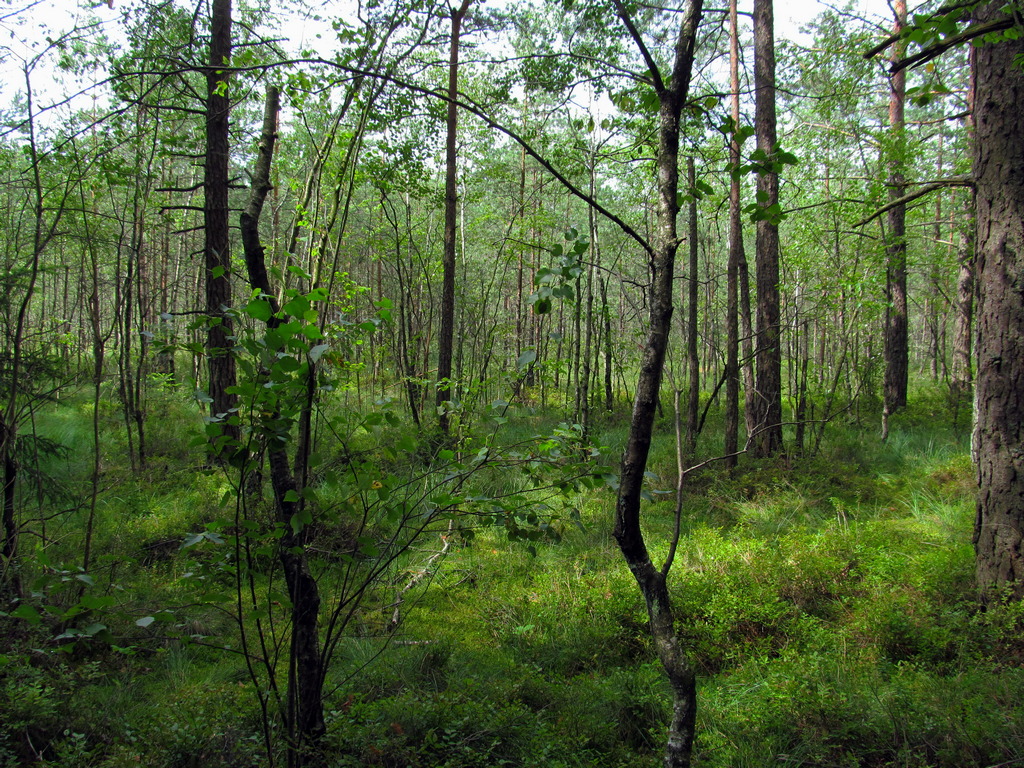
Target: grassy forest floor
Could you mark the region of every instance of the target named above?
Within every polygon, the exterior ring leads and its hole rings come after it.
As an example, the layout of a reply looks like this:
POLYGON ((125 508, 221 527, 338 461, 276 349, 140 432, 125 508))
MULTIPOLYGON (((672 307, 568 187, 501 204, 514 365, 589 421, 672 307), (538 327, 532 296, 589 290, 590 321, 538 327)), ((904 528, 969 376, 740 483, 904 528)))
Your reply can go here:
MULTIPOLYGON (((683 516, 684 534, 671 578, 679 625, 700 674, 697 767, 735 766, 1006 766, 1024 763, 1024 609, 1017 605, 978 610, 972 586, 973 479, 967 426, 954 427, 941 394, 924 390, 893 423, 889 442, 880 443, 876 423, 829 425, 817 456, 759 463, 744 459, 736 472, 712 466, 688 479, 683 516)), ((610 535, 614 497, 596 488, 571 497, 583 525, 567 527, 560 542, 539 544, 534 554, 493 527, 454 538, 443 559, 423 560, 443 546, 436 535, 417 544, 424 579, 407 592, 400 628, 391 632, 388 599, 353 617, 327 677, 328 765, 474 768, 488 766, 658 766, 670 699, 649 642, 641 599, 610 535)), ((222 472, 202 470, 201 450, 192 445, 201 428, 185 396, 166 392, 151 406, 150 443, 156 449, 144 473, 130 472, 115 404, 103 405, 104 455, 97 513, 94 619, 106 628, 91 637, 54 642, 54 624, 0 616, 0 766, 265 766, 257 699, 239 654, 209 646, 233 644, 234 626, 226 612, 195 604, 188 575, 203 547, 181 549, 181 542, 209 522, 231 485, 222 472), (173 622, 139 625, 138 617, 173 614, 173 622)), ((38 433, 68 449, 44 462, 48 483, 82 498, 91 472, 91 403, 71 397, 38 416, 38 433)), ((48 521, 49 555, 36 569, 73 592, 76 561, 86 509, 48 521)), ((646 507, 645 526, 657 560, 664 555, 672 529, 674 497, 670 494, 646 507)), ((665 415, 650 466, 667 488, 675 481, 672 423, 665 415)), ((624 420, 600 422, 594 439, 612 448, 603 460, 612 468, 626 432, 624 420)), ((549 426, 548 414, 522 409, 510 415, 509 440, 549 426)), ((398 569, 380 589, 393 594, 411 579, 412 568, 398 569)), ((714 454, 718 425, 709 422, 698 453, 714 454)), ((515 486, 519 478, 507 474, 485 482, 515 486)))

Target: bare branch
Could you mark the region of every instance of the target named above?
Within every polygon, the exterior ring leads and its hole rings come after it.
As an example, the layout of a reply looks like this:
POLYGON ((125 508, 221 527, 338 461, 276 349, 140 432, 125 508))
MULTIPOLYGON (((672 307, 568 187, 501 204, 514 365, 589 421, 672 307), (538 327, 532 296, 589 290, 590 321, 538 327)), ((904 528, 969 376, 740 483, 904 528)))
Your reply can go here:
POLYGON ((918 189, 901 197, 891 201, 878 209, 867 218, 854 225, 858 227, 868 224, 876 218, 897 206, 906 204, 939 189, 949 187, 973 187, 974 183, 972 174, 966 174, 925 183, 918 189))

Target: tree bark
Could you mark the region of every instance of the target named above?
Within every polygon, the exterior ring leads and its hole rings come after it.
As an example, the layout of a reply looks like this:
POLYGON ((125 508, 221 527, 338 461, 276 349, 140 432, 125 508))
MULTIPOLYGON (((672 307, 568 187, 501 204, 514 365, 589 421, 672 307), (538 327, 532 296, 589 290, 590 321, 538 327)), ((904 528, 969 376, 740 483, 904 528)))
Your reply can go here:
MULTIPOLYGON (((268 440, 268 457, 277 521, 285 532, 278 543, 278 556, 291 601, 291 637, 286 719, 289 767, 309 765, 317 761, 317 746, 326 729, 323 710, 323 668, 318 626, 320 599, 317 582, 310 572, 306 552, 311 528, 307 526, 297 531, 292 526, 293 517, 301 512, 305 501, 301 498, 298 478, 305 474, 305 462, 294 473, 288 459, 285 441, 268 440)), ((240 219, 243 246, 248 276, 253 288, 259 289, 274 311, 267 323, 269 330, 278 327, 282 321, 277 315, 280 309, 270 285, 265 260, 265 251, 259 236, 258 224, 264 201, 270 189, 270 171, 276 137, 279 94, 275 86, 267 88, 263 127, 258 159, 253 173, 251 198, 240 219)), ((311 360, 307 376, 316 377, 311 360)), ((300 450, 298 456, 308 461, 308 453, 300 450)), ((277 421, 280 414, 273 414, 270 421, 277 421)))
MULTIPOLYGON (((204 255, 206 286, 206 310, 210 324, 206 343, 209 379, 210 417, 222 425, 222 435, 231 441, 238 441, 239 433, 235 412, 236 396, 228 391, 236 382, 235 361, 231 351, 234 324, 226 311, 231 306, 229 216, 229 127, 230 105, 227 90, 229 75, 224 69, 231 57, 232 0, 212 0, 209 67, 207 71, 206 142, 204 169, 204 255)), ((220 457, 224 445, 215 442, 214 453, 220 457)))
MULTIPOLYGON (((974 167, 976 194, 978 308, 978 343, 974 445, 979 489, 974 537, 977 579, 983 600, 992 599, 1002 587, 1015 599, 1024 598, 1024 458, 1021 442, 1024 425, 1024 140, 1019 106, 1024 102, 1024 73, 1014 59, 1024 54, 1024 43, 1020 39, 984 45, 975 49, 975 120, 974 167)), ((980 25, 1004 15, 999 1, 977 7, 973 21, 980 25)))
POLYGON ((673 710, 663 762, 667 768, 690 768, 696 713, 695 672, 675 633, 671 602, 667 587, 668 563, 659 571, 652 562, 644 540, 640 522, 641 493, 651 442, 667 346, 672 326, 675 256, 679 243, 677 232, 680 114, 688 93, 698 26, 702 15, 702 0, 688 1, 676 43, 673 67, 669 82, 665 83, 621 0, 615 0, 616 10, 650 67, 659 101, 659 142, 657 156, 658 190, 657 219, 648 336, 643 351, 627 445, 623 455, 613 534, 646 602, 654 645, 673 692, 673 710))
MULTIPOLYGON (((887 213, 886 252, 886 309, 884 345, 885 369, 883 387, 883 438, 888 434, 888 417, 907 404, 909 355, 908 338, 906 207, 904 203, 892 204, 903 197, 906 191, 905 172, 905 121, 904 116, 906 81, 905 69, 891 75, 889 113, 890 130, 893 144, 888 160, 889 170, 888 194, 891 207, 887 213)), ((906 24, 907 12, 906 0, 896 0, 894 7, 896 17, 894 34, 899 34, 906 24)), ((905 53, 906 45, 901 41, 893 46, 892 61, 900 61, 905 53)))
POLYGON ((739 100, 739 60, 737 0, 729 0, 730 39, 730 89, 732 98, 731 111, 733 133, 729 142, 729 161, 732 169, 729 200, 729 254, 727 266, 726 355, 726 396, 724 454, 729 457, 725 461, 727 467, 736 467, 739 427, 739 265, 744 259, 739 168, 741 159, 739 142, 737 138, 740 117, 739 100))
POLYGON ((462 0, 461 6, 451 11, 451 25, 448 96, 446 131, 446 173, 443 271, 440 310, 440 330, 438 340, 438 358, 436 403, 439 415, 439 425, 443 434, 447 435, 451 426, 446 403, 451 400, 451 383, 454 336, 455 276, 456 268, 457 188, 457 107, 455 103, 457 96, 459 44, 461 24, 472 0, 462 0))
MULTIPOLYGON (((779 242, 778 225, 769 219, 760 219, 756 226, 756 266, 757 322, 755 361, 756 369, 755 432, 747 436, 756 457, 770 457, 782 449, 781 366, 779 271, 779 242)), ((755 126, 757 147, 770 157, 775 153, 777 141, 776 122, 774 29, 772 0, 754 0, 755 85, 755 126)), ((772 168, 757 175, 757 193, 765 209, 778 203, 778 175, 772 168)))

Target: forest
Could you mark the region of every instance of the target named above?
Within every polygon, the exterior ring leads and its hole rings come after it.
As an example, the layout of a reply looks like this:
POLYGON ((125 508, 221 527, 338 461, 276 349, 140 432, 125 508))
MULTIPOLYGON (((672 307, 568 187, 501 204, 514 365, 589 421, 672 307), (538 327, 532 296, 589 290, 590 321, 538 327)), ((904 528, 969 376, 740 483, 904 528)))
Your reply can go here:
POLYGON ((1020 1, 807 6, 799 32, 776 20, 795 11, 769 1, 603 0, 105 0, 72 4, 0 0, 0 60, 6 97, 0 123, 0 767, 637 768, 812 766, 823 768, 993 768, 1024 764, 1024 47, 1020 1))

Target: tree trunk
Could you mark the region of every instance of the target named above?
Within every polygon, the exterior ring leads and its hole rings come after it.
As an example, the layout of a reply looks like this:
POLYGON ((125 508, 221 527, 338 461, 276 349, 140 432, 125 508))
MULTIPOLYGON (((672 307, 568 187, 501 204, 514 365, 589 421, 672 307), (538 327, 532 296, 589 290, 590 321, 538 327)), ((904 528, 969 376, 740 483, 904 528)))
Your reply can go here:
POLYGON ((739 98, 739 57, 737 0, 729 0, 730 40, 730 89, 732 97, 731 115, 733 132, 729 142, 729 161, 733 171, 731 175, 729 203, 729 253, 727 266, 726 353, 726 397, 724 453, 730 457, 725 460, 727 467, 736 467, 739 426, 739 265, 744 260, 741 205, 739 168, 741 159, 737 133, 740 119, 739 98))
POLYGON ((675 631, 667 581, 670 561, 660 571, 652 563, 640 526, 641 493, 649 453, 666 351, 671 333, 675 255, 677 247, 679 117, 687 96, 698 25, 702 14, 702 0, 688 1, 676 43, 672 74, 665 84, 621 0, 614 4, 626 27, 650 65, 659 102, 658 191, 656 239, 652 255, 654 272, 651 290, 648 337, 644 347, 627 444, 622 459, 619 491, 616 506, 614 536, 645 600, 654 645, 673 692, 673 709, 664 758, 666 768, 686 768, 690 767, 696 715, 695 673, 675 631))
MULTIPOLYGON (((885 366, 883 389, 883 437, 888 433, 888 417, 906 405, 909 359, 907 301, 906 228, 906 204, 897 204, 887 212, 886 255, 886 321, 884 350, 885 366)), ((905 193, 905 137, 904 114, 906 74, 902 69, 891 76, 890 87, 889 120, 893 144, 888 161, 890 172, 888 185, 890 202, 902 198, 905 193)), ((896 0, 894 7, 896 18, 894 33, 899 33, 906 24, 907 12, 906 0, 896 0)), ((906 44, 898 41, 893 47, 893 61, 897 61, 904 56, 906 44)))
MULTIPOLYGON (((1024 427, 1024 138, 1019 108, 1024 101, 1024 73, 1014 59, 1024 54, 1024 43, 1019 39, 984 45, 975 49, 975 122, 974 167, 976 194, 978 310, 978 364, 975 401, 976 413, 974 443, 979 489, 974 537, 977 581, 984 600, 995 596, 995 590, 1004 587, 1015 600, 1024 597, 1024 455, 1021 444, 1024 427)), ((1004 15, 1001 2, 993 2, 975 9, 975 23, 982 23, 1004 15)))
MULTIPOLYGON (((757 325, 755 357, 756 373, 756 395, 753 403, 756 409, 755 430, 748 438, 757 457, 770 457, 782 449, 781 366, 779 271, 779 244, 778 225, 770 217, 758 220, 756 227, 756 265, 757 325)), ((754 0, 755 83, 755 125, 757 148, 772 157, 777 145, 776 123, 773 0, 754 0)), ((757 192, 763 208, 770 208, 778 203, 778 174, 772 169, 757 175, 757 192)))
POLYGON ((974 294, 974 247, 973 216, 961 233, 961 238, 958 256, 957 298, 955 308, 951 389, 955 403, 959 404, 970 392, 973 379, 972 364, 972 329, 974 294))
MULTIPOLYGON (((268 456, 277 522, 285 532, 279 541, 278 554, 291 602, 291 637, 286 719, 289 766, 302 766, 317 762, 317 745, 325 732, 322 695, 323 669, 318 627, 320 600, 317 582, 309 570, 306 551, 311 528, 307 526, 297 531, 292 526, 293 517, 301 513, 305 500, 300 496, 297 478, 305 474, 305 460, 294 474, 286 454, 286 443, 279 440, 269 440, 268 456)), ((275 329, 282 321, 277 315, 280 309, 270 285, 265 262, 265 252, 257 229, 264 200, 271 187, 269 179, 276 133, 279 97, 277 87, 270 86, 267 91, 260 155, 253 173, 251 198, 240 219, 243 246, 248 276, 253 288, 259 289, 270 304, 273 313, 267 322, 268 329, 275 329)), ((308 454, 300 448, 297 454, 300 459, 308 460, 308 454)), ((308 377, 317 376, 310 359, 308 377)))
POLYGON ((439 415, 439 425, 443 434, 448 435, 450 423, 446 402, 451 400, 451 382, 454 333, 455 278, 456 266, 457 186, 457 108, 454 100, 457 96, 459 42, 461 24, 471 0, 462 0, 460 7, 451 11, 451 25, 448 94, 450 100, 447 104, 445 214, 442 291, 440 305, 440 327, 438 343, 437 390, 436 399, 439 415))
MULTIPOLYGON (((206 311, 210 324, 206 345, 209 377, 210 418, 222 424, 222 437, 231 442, 237 441, 239 433, 235 411, 236 396, 228 391, 236 382, 235 360, 231 352, 233 330, 231 318, 226 312, 231 303, 229 228, 229 124, 230 104, 227 93, 229 75, 223 69, 230 60, 232 44, 231 40, 232 8, 231 0, 213 0, 211 14, 210 61, 207 73, 206 144, 204 171, 204 250, 206 286, 206 311)), ((220 456, 226 446, 222 442, 214 441, 214 454, 220 456)))
MULTIPOLYGON (((688 292, 687 311, 687 336, 688 383, 687 416, 685 443, 687 451, 691 457, 695 454, 699 430, 698 416, 701 385, 698 340, 698 308, 699 286, 698 279, 699 251, 696 200, 691 201, 689 213, 688 258, 688 279, 686 283, 688 292)), ((695 184, 695 171, 693 156, 687 158, 688 179, 692 189, 695 184)))

